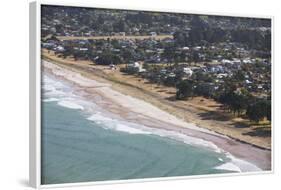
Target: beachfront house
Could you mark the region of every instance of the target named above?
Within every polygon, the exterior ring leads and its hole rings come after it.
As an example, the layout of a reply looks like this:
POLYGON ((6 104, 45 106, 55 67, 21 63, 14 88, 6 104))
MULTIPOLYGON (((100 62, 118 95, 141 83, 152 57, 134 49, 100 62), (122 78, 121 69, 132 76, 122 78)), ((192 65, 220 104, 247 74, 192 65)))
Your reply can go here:
POLYGON ((141 62, 135 62, 133 63, 127 64, 127 70, 128 72, 137 73, 141 73, 146 71, 147 70, 143 68, 143 63, 141 62))
POLYGON ((116 66, 117 65, 111 64, 110 63, 109 68, 112 70, 116 70, 117 69, 116 66))

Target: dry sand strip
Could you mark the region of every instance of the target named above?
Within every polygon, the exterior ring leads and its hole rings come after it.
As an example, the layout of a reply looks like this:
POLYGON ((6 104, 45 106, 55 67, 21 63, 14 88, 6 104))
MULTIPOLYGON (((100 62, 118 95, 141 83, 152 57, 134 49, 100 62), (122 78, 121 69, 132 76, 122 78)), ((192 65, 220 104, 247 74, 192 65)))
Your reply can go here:
POLYGON ((84 76, 79 73, 56 64, 47 61, 43 61, 43 66, 53 74, 70 82, 77 86, 80 90, 83 89, 88 94, 87 98, 91 101, 95 100, 96 95, 102 97, 105 101, 110 103, 111 107, 115 109, 115 113, 126 119, 139 123, 145 126, 177 132, 205 141, 212 142, 214 145, 236 157, 254 164, 263 170, 271 170, 271 151, 258 148, 249 144, 246 144, 202 128, 198 127, 192 123, 188 123, 144 101, 121 93, 113 90, 111 85, 107 83, 102 83, 84 76), (99 88, 93 88, 98 86, 104 86, 99 88), (129 114, 131 117, 126 118, 129 114), (141 119, 138 117, 141 116, 141 119))
POLYGON ((169 39, 173 39, 173 35, 158 35, 154 36, 149 35, 145 36, 57 36, 56 38, 60 39, 61 40, 101 40, 114 39, 123 40, 121 39, 128 40, 136 40, 153 39, 158 40, 169 39))

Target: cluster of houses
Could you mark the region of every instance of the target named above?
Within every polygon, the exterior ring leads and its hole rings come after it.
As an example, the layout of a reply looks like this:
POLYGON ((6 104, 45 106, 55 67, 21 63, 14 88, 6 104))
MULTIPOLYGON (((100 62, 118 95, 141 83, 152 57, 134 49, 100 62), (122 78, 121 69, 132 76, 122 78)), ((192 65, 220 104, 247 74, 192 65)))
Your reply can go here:
MULTIPOLYGON (((200 72, 213 78, 213 82, 209 82, 209 86, 213 86, 214 89, 217 89, 219 84, 223 83, 224 79, 228 77, 232 77, 235 72, 240 70, 243 66, 248 65, 253 68, 255 64, 259 63, 265 67, 270 67, 270 59, 256 59, 249 50, 245 50, 240 44, 234 51, 233 45, 220 44, 211 46, 179 47, 172 49, 174 55, 185 55, 186 57, 176 64, 170 63, 174 61, 168 58, 165 54, 165 47, 169 44, 173 43, 173 39, 153 40, 155 39, 145 39, 141 40, 125 39, 114 40, 114 42, 105 40, 87 40, 83 39, 79 40, 59 40, 52 36, 51 36, 42 42, 42 48, 52 50, 58 54, 63 53, 70 45, 74 51, 79 51, 82 56, 91 54, 94 60, 98 59, 101 54, 105 51, 109 51, 113 54, 122 57, 123 64, 127 62, 125 72, 133 74, 139 74, 145 77, 152 78, 150 69, 144 65, 148 65, 159 68, 157 73, 153 72, 153 78, 174 80, 175 82, 180 78, 181 80, 191 78, 193 74, 200 72), (195 52, 200 55, 198 62, 190 61, 188 56, 193 52, 195 52), (227 57, 219 55, 220 51, 224 53, 232 51, 232 55, 238 55, 241 57, 227 57), (124 51, 130 51, 130 58, 124 58, 124 51)), ((259 91, 270 91, 271 87, 270 82, 270 74, 267 76, 260 72, 254 71, 250 71, 244 74, 244 80, 242 86, 246 88, 250 91, 258 92, 259 91)), ((113 64, 109 64, 109 68, 115 70, 116 66, 113 64)))
MULTIPOLYGON (((237 43, 227 41, 223 42, 211 43, 206 42, 199 45, 186 45, 177 44, 176 40, 172 38, 168 38, 157 40, 153 37, 164 34, 172 35, 179 31, 187 32, 191 30, 191 16, 185 15, 178 15, 165 13, 155 14, 147 12, 127 11, 99 10, 82 9, 77 11, 72 8, 57 7, 55 12, 47 7, 43 7, 42 12, 42 25, 41 29, 42 39, 41 48, 54 51, 57 54, 66 56, 75 56, 79 59, 89 59, 95 62, 107 52, 105 56, 112 55, 119 62, 108 61, 108 67, 113 70, 117 69, 116 64, 121 63, 126 63, 126 67, 122 71, 132 74, 137 74, 157 82, 162 80, 170 85, 175 83, 179 80, 191 79, 199 74, 205 75, 212 79, 204 83, 213 90, 217 90, 225 79, 233 77, 238 71, 242 71, 243 79, 239 83, 240 86, 245 88, 252 92, 265 92, 270 91, 271 87, 270 66, 271 68, 270 52, 253 50, 241 43, 237 43), (108 39, 90 39, 60 40, 54 36, 78 36, 82 37, 95 36, 123 36, 124 38, 108 39), (130 38, 125 38, 126 35, 151 35, 150 39, 130 38), (245 67, 250 68, 245 71, 245 67), (255 68, 258 63, 259 67, 255 68)), ((208 17, 209 25, 222 28, 230 28, 237 26, 227 18, 216 18, 208 17)), ((246 21, 241 23, 246 26, 251 24, 246 21)), ((269 28, 259 28, 266 31, 269 28)))
MULTIPOLYGON (((192 66, 188 63, 182 63, 172 66, 164 66, 162 65, 155 69, 155 66, 147 69, 144 68, 144 62, 136 62, 127 64, 125 72, 132 74, 136 74, 145 78, 151 79, 152 81, 157 82, 161 81, 165 83, 165 80, 174 81, 172 85, 176 84, 177 80, 194 79, 193 75, 197 75, 199 73, 207 76, 212 80, 203 82, 207 85, 210 90, 214 91, 218 90, 220 86, 224 84, 225 79, 233 77, 237 71, 241 71, 243 65, 251 64, 251 67, 255 67, 256 60, 251 60, 251 62, 244 62, 243 60, 235 64, 226 62, 219 64, 213 65, 201 63, 196 66, 192 66)), ((243 71, 243 79, 236 84, 246 89, 250 92, 263 93, 270 92, 271 88, 270 77, 270 73, 266 73, 254 72, 250 70, 248 71, 243 71)), ((266 67, 269 66, 262 62, 260 63, 266 67)), ((270 72, 270 67, 269 67, 266 72, 270 72)), ((233 61, 236 62, 236 60, 233 61)))
MULTIPOLYGON (((148 35, 155 36, 158 34, 170 34, 178 30, 179 26, 173 22, 167 23, 163 26, 164 20, 170 20, 174 19, 174 21, 180 20, 184 20, 185 24, 188 20, 184 17, 180 18, 173 15, 164 13, 158 16, 157 22, 152 22, 152 19, 150 17, 154 14, 149 12, 129 11, 125 11, 98 9, 94 10, 86 9, 81 8, 78 12, 75 8, 67 7, 56 7, 55 9, 52 7, 44 6, 42 9, 42 22, 41 32, 43 36, 50 34, 53 34, 59 36, 106 36, 104 35, 110 36, 119 35, 117 36, 134 35, 148 35), (141 21, 142 18, 145 21, 141 21)), ((186 26, 182 24, 181 29, 187 28, 186 26)))

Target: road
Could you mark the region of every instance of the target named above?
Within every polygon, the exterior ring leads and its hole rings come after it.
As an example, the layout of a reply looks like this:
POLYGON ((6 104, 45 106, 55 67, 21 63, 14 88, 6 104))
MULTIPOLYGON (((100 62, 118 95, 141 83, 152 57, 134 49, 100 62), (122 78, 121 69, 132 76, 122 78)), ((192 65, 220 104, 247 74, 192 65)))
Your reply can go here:
POLYGON ((56 38, 60 39, 61 40, 83 40, 88 39, 97 40, 102 39, 107 40, 108 38, 111 39, 130 39, 134 40, 139 39, 139 40, 148 39, 162 40, 166 38, 168 38, 173 39, 173 35, 159 35, 153 36, 149 35, 143 36, 122 36, 118 35, 120 36, 57 36, 56 38))

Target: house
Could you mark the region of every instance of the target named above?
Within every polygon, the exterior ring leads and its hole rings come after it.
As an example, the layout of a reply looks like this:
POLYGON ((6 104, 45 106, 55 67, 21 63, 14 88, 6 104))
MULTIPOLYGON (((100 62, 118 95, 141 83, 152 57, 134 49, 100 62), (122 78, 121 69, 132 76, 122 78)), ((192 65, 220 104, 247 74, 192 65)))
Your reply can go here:
POLYGON ((135 72, 144 72, 147 70, 141 67, 143 67, 143 64, 139 62, 133 62, 135 63, 131 63, 127 65, 127 69, 130 71, 135 72))
POLYGON ((223 59, 222 62, 224 64, 233 64, 233 62, 232 61, 227 59, 223 59))
POLYGON ((168 76, 170 78, 175 78, 176 76, 176 74, 172 72, 173 73, 169 73, 168 76))
POLYGON ((160 54, 164 53, 164 49, 160 48, 157 48, 157 53, 160 54))
POLYGON ((150 34, 152 37, 156 37, 157 35, 157 33, 155 32, 150 32, 150 34))
POLYGON ((245 80, 245 83, 248 84, 252 84, 252 82, 248 80, 245 80))
POLYGON ((79 48, 80 51, 88 51, 88 48, 81 48, 83 47, 79 48))
POLYGON ((186 67, 183 68, 183 73, 189 77, 191 77, 193 73, 193 72, 190 68, 186 67))
POLYGON ((241 64, 241 60, 236 58, 233 58, 233 63, 236 64, 241 64))
POLYGON ((59 45, 60 46, 58 46, 53 49, 57 52, 64 52, 65 50, 65 48, 64 47, 59 45))
POLYGON ((122 36, 125 37, 126 35, 126 33, 125 32, 121 32, 119 33, 121 37, 122 36))
POLYGON ((193 47, 193 50, 197 51, 201 50, 202 47, 200 46, 195 46, 197 47, 193 47))
POLYGON ((167 70, 165 69, 161 69, 160 72, 162 74, 166 74, 167 72, 167 70))
POLYGON ((221 79, 227 77, 229 75, 225 73, 219 73, 221 74, 217 74, 217 78, 221 79))
POLYGON ((252 60, 248 59, 244 59, 243 62, 245 64, 251 64, 252 62, 252 60))
POLYGON ((115 65, 114 64, 110 64, 109 67, 111 70, 116 70, 117 69, 115 65))
POLYGON ((260 83, 257 87, 257 89, 262 90, 263 89, 263 85, 261 84, 260 83))
POLYGON ((44 42, 46 43, 42 43, 42 47, 47 49, 51 49, 56 47, 56 44, 54 43, 48 42, 44 42))

